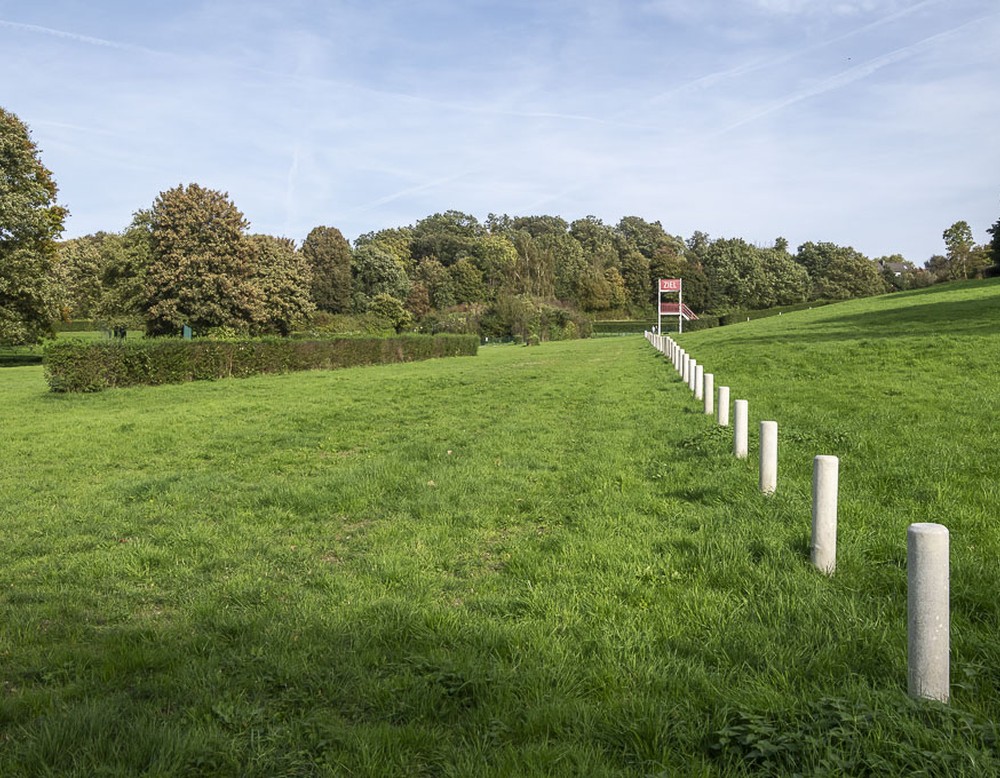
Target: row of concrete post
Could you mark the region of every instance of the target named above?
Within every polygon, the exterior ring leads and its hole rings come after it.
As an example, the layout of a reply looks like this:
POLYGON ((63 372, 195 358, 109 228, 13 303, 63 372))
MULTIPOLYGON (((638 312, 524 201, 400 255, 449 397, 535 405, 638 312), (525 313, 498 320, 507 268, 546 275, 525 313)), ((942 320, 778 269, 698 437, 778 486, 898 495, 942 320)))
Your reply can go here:
MULTIPOLYGON (((931 523, 916 523, 909 526, 907 538, 908 614, 908 691, 911 696, 948 702, 950 685, 949 532, 943 525, 931 523)), ((839 481, 839 458, 831 455, 819 455, 814 458, 812 485, 812 529, 810 549, 811 563, 824 574, 833 575, 836 565, 837 521, 839 481)), ((647 333, 647 340, 669 359, 696 399, 702 401, 705 415, 714 415, 718 426, 729 426, 730 388, 726 386, 715 387, 715 374, 709 373, 669 336, 647 333)), ((776 493, 778 468, 778 426, 776 421, 761 421, 759 432, 759 489, 765 495, 776 493)), ((738 398, 733 403, 733 453, 738 458, 748 458, 749 402, 738 398)))

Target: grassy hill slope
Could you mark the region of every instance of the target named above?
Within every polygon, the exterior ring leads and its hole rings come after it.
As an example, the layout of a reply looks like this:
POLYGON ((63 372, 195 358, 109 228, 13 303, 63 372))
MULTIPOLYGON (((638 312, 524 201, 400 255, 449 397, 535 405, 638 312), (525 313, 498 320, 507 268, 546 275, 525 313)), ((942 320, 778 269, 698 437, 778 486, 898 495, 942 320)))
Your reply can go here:
POLYGON ((682 336, 684 346, 750 405, 751 418, 779 421, 779 492, 767 500, 757 493, 755 460, 735 461, 728 431, 713 426, 662 358, 639 337, 482 349, 478 358, 67 396, 47 394, 39 367, 2 370, 0 553, 0 775, 582 775, 995 774, 998 701, 996 488, 991 459, 1000 435, 991 417, 997 386, 1000 284, 980 283, 838 305, 682 336), (905 693, 905 526, 929 519, 952 529, 953 701, 949 707, 909 701, 905 693), (839 572, 827 579, 808 566, 810 467, 818 452, 842 457, 839 572))

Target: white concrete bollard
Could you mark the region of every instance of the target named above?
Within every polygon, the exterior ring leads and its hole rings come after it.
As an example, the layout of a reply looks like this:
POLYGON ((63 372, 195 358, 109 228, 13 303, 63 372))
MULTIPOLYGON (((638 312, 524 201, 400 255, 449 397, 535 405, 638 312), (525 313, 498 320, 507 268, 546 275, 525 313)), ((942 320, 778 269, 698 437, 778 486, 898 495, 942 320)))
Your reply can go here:
POLYGON ((760 421, 759 480, 760 491, 767 496, 776 492, 778 466, 778 426, 776 421, 760 421))
POLYGON ((949 535, 947 528, 937 523, 914 523, 908 527, 907 537, 908 617, 908 693, 913 697, 948 702, 950 687, 949 535))
POLYGON ((839 480, 839 460, 837 456, 817 455, 814 459, 812 494, 812 535, 810 553, 812 564, 823 573, 830 575, 834 573, 836 565, 838 484, 839 480))
POLYGON ((695 388, 695 383, 697 372, 698 364, 697 360, 691 360, 689 373, 688 376, 688 387, 690 391, 694 392, 695 388))
POLYGON ((729 426, 730 420, 730 388, 727 386, 720 386, 718 390, 717 413, 717 424, 720 426, 729 426))
POLYGON ((704 368, 701 364, 696 365, 694 384, 694 394, 696 400, 703 400, 704 384, 704 368))
POLYGON ((748 400, 734 400, 734 454, 737 458, 744 459, 748 456, 748 400))
POLYGON ((684 353, 682 360, 682 378, 683 382, 688 383, 690 379, 690 367, 691 359, 688 354, 684 353))
POLYGON ((707 415, 712 415, 714 411, 714 374, 710 373, 705 373, 703 377, 703 387, 704 413, 707 415))

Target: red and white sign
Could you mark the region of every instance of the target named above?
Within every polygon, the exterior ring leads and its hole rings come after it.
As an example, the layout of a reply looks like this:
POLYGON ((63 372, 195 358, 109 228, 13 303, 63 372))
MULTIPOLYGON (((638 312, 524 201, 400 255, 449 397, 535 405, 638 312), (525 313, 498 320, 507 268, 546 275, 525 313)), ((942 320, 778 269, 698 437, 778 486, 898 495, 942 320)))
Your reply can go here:
POLYGON ((659 279, 659 292, 680 292, 682 287, 682 279, 659 279))

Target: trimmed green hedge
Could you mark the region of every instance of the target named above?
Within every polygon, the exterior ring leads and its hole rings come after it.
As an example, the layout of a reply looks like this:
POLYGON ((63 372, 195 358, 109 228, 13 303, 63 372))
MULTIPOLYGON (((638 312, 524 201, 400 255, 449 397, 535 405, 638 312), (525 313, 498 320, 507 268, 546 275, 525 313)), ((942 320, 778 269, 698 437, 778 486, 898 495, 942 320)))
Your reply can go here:
POLYGON ((816 300, 784 306, 779 306, 767 309, 751 310, 736 310, 720 315, 720 324, 727 325, 780 315, 781 313, 804 310, 827 305, 835 301, 821 300, 816 300))
POLYGON ((471 356, 478 352, 479 338, 474 335, 405 335, 391 338, 344 338, 317 340, 260 339, 228 341, 164 339, 88 342, 70 340, 53 342, 45 351, 45 375, 53 392, 93 392, 114 387, 163 384, 315 369, 328 369, 456 356, 471 356))
POLYGON ((90 319, 81 319, 67 322, 61 321, 55 323, 55 330, 58 332, 83 332, 98 331, 104 328, 94 320, 90 319))
POLYGON ((593 321, 593 334, 640 334, 648 330, 651 325, 648 321, 630 320, 608 320, 604 321, 593 321))

